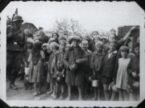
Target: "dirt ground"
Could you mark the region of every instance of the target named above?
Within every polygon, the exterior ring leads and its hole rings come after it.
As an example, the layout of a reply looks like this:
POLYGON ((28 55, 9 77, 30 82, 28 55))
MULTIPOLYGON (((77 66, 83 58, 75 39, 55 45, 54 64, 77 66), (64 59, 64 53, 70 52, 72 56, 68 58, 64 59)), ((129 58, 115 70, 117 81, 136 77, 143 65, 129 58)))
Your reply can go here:
MULTIPOLYGON (((17 90, 13 90, 8 87, 8 81, 7 84, 7 99, 10 100, 55 100, 50 96, 52 95, 46 95, 46 93, 44 93, 38 96, 33 96, 34 92, 35 93, 34 89, 30 90, 26 90, 24 86, 24 82, 22 81, 17 80, 16 83, 15 83, 18 88, 17 90)), ((71 97, 74 98, 71 100, 75 100, 78 98, 75 96, 71 97)), ((54 99, 56 100, 60 100, 59 97, 58 99, 54 99)), ((91 98, 87 97, 87 100, 91 98)), ((65 98, 64 100, 66 100, 65 98)))
POLYGON ((7 99, 10 100, 52 100, 52 97, 50 96, 46 96, 48 95, 44 94, 37 96, 33 96, 34 92, 34 89, 30 90, 26 90, 24 86, 23 81, 18 81, 17 79, 16 84, 18 88, 17 90, 13 90, 8 88, 8 82, 7 85, 7 99))

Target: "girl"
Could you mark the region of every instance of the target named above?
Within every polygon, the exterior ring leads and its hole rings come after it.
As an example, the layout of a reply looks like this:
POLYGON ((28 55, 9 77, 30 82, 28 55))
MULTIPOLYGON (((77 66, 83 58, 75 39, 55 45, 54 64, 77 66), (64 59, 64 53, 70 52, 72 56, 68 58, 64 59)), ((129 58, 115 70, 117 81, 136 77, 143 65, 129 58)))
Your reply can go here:
POLYGON ((128 92, 127 94, 128 88, 128 70, 129 72, 128 67, 130 63, 130 60, 132 60, 128 57, 129 49, 127 46, 123 46, 120 48, 121 52, 121 58, 118 59, 118 66, 116 78, 116 82, 115 86, 118 90, 119 94, 119 100, 126 100, 128 97, 128 92))
POLYGON ((53 94, 51 96, 54 98, 56 98, 56 88, 55 84, 56 80, 55 75, 55 71, 54 66, 55 68, 54 59, 55 55, 58 49, 59 49, 59 45, 55 42, 51 42, 53 43, 50 43, 50 47, 52 52, 49 58, 48 65, 48 69, 47 82, 51 83, 50 84, 50 91, 47 92, 48 96, 49 94, 53 94))
POLYGON ((32 54, 32 59, 33 69, 32 82, 34 82, 34 86, 35 90, 34 96, 40 95, 41 93, 40 89, 42 89, 40 87, 41 83, 40 85, 42 74, 42 70, 43 72, 42 68, 44 57, 45 59, 44 53, 41 48, 41 42, 39 40, 35 40, 34 44, 34 48, 32 54))

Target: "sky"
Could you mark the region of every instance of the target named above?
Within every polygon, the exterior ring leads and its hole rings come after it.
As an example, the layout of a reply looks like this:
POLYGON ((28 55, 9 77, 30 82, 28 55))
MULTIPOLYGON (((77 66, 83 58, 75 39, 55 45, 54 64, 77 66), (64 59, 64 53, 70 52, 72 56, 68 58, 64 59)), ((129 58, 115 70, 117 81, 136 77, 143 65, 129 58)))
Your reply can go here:
POLYGON ((69 19, 73 19, 78 20, 81 26, 85 29, 89 31, 97 30, 108 31, 113 28, 117 29, 117 27, 127 25, 140 25, 142 22, 144 17, 144 13, 142 9, 134 2, 102 2, 75 2, 77 1, 69 2, 43 2, 45 1, 38 2, 28 1, 30 2, 13 1, 6 7, 2 13, 6 16, 10 16, 11 17, 13 13, 14 13, 16 8, 18 8, 18 12, 23 18, 25 22, 32 22, 36 27, 40 27, 40 26, 44 28, 44 30, 49 30, 53 29, 55 21, 58 20, 58 21, 64 19, 62 18, 69 19))

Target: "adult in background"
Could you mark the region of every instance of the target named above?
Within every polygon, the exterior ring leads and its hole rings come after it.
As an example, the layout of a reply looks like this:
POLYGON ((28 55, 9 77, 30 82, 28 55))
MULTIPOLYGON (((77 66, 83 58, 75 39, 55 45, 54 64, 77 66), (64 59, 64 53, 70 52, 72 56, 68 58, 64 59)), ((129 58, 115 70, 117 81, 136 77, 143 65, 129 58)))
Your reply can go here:
POLYGON ((55 41, 57 43, 59 43, 59 34, 57 33, 53 33, 52 35, 52 39, 53 37, 55 41))
POLYGON ((24 54, 25 50, 25 41, 26 41, 23 31, 20 29, 23 21, 22 17, 18 15, 15 15, 13 18, 12 23, 12 27, 7 34, 7 71, 9 76, 8 78, 10 82, 9 87, 12 89, 17 89, 16 85, 15 84, 16 79, 18 74, 21 69, 21 67, 23 63, 24 54))
POLYGON ((68 87, 68 99, 71 99, 72 93, 72 87, 75 86, 77 87, 79 96, 79 100, 80 99, 84 98, 82 97, 83 93, 84 75, 83 69, 84 67, 83 68, 84 61, 85 63, 87 59, 85 58, 85 54, 84 52, 79 45, 80 41, 80 38, 77 36, 71 36, 69 39, 70 45, 71 43, 71 49, 70 47, 68 51, 67 51, 64 59, 66 68, 67 68, 66 77, 66 83, 68 87))
POLYGON ((116 30, 115 29, 111 29, 110 34, 110 39, 109 40, 111 43, 114 42, 116 43, 116 49, 119 50, 121 46, 128 43, 129 37, 130 37, 132 32, 136 27, 137 26, 133 26, 125 35, 124 37, 120 39, 118 35, 117 37, 116 30))

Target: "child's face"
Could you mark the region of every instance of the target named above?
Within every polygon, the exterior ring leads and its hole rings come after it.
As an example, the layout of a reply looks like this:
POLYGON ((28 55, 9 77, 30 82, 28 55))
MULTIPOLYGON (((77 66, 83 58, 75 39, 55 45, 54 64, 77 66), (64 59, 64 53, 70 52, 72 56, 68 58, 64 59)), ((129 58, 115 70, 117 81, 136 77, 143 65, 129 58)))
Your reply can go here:
POLYGON ((51 48, 49 46, 47 49, 47 53, 50 53, 51 52, 51 48))
POLYGON ((72 45, 73 47, 77 47, 78 45, 77 41, 72 41, 72 45))
POLYGON ((100 47, 96 46, 96 50, 97 52, 101 52, 102 51, 102 47, 98 46, 100 47))
POLYGON ((124 58, 126 58, 128 53, 125 51, 121 51, 121 56, 124 58))
POLYGON ((82 43, 82 48, 86 50, 88 47, 88 43, 82 43))
POLYGON ((53 34, 53 38, 56 39, 57 39, 57 35, 55 34, 53 34))

